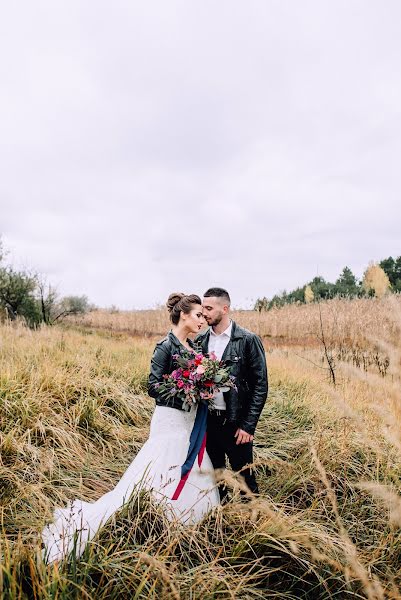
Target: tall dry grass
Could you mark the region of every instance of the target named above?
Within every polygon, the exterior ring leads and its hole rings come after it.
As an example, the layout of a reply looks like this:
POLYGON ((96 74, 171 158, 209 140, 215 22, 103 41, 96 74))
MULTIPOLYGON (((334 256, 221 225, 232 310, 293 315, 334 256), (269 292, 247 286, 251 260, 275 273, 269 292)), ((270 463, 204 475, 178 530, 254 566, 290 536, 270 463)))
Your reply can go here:
MULTIPOLYGON (((401 598, 400 553, 401 401, 399 385, 401 320, 397 305, 380 304, 385 313, 377 318, 389 324, 369 339, 391 357, 386 378, 372 370, 365 371, 345 360, 336 360, 337 386, 331 385, 318 351, 306 345, 269 348, 270 395, 258 427, 255 450, 261 497, 239 502, 240 478, 227 472, 223 474, 233 491, 233 502, 218 508, 195 527, 171 526, 164 516, 162 507, 153 503, 147 494, 136 495, 99 533, 82 558, 47 568, 41 561, 38 534, 54 508, 77 496, 90 501, 113 487, 147 436, 153 403, 144 392, 153 341, 145 337, 131 336, 110 327, 46 328, 33 332, 21 327, 0 327, 0 486, 1 536, 0 596, 6 598, 265 598, 401 598)), ((369 319, 378 306, 370 304, 369 319)))
MULTIPOLYGON (((322 348, 322 336, 334 362, 345 361, 365 371, 372 370, 382 375, 386 375, 389 368, 389 354, 386 347, 379 341, 384 337, 393 344, 397 344, 397 329, 392 315, 401 310, 401 295, 393 295, 381 298, 348 299, 335 299, 324 302, 304 305, 288 305, 265 312, 247 311, 232 311, 232 318, 240 324, 261 336, 267 349, 295 347, 305 350, 322 348)), ((161 308, 156 310, 140 311, 110 311, 98 310, 84 316, 71 318, 70 322, 82 330, 91 329, 115 334, 122 333, 138 337, 154 338, 163 336, 170 327, 167 310, 161 308)))
MULTIPOLYGON (((263 338, 268 338, 268 343, 296 344, 303 345, 316 342, 316 336, 320 334, 320 317, 323 320, 328 341, 358 344, 365 346, 370 344, 371 340, 386 335, 394 336, 396 330, 392 316, 395 306, 401 309, 401 295, 393 295, 382 298, 344 299, 333 299, 325 302, 302 305, 287 305, 283 307, 261 312, 244 310, 232 312, 233 318, 241 325, 255 332, 263 338)), ((72 322, 83 327, 127 333, 139 336, 163 336, 169 327, 168 310, 161 309, 138 311, 114 311, 98 310, 81 317, 71 318, 72 322)))

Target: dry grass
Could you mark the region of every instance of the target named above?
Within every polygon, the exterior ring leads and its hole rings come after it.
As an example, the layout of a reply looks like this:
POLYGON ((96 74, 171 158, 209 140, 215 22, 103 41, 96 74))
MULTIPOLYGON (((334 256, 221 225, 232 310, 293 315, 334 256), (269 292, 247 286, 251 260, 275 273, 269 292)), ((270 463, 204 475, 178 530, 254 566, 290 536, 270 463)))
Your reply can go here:
MULTIPOLYGON (((41 561, 37 535, 54 507, 75 496, 91 500, 112 488, 145 439, 154 403, 143 393, 154 340, 124 333, 123 316, 127 316, 125 331, 137 333, 147 322, 134 314, 90 315, 99 319, 72 329, 52 328, 32 332, 22 327, 0 327, 0 484, 1 536, 0 597, 5 598, 264 598, 401 598, 399 560, 401 551, 399 482, 401 474, 400 319, 398 298, 392 305, 386 300, 356 305, 342 303, 339 315, 324 324, 358 340, 364 339, 365 349, 377 348, 390 359, 385 378, 375 367, 364 369, 336 355, 336 387, 330 385, 320 349, 306 344, 271 347, 267 338, 271 393, 258 428, 255 456, 262 496, 245 504, 238 501, 242 481, 228 472, 223 474, 233 491, 233 502, 214 511, 195 527, 171 526, 146 493, 135 497, 101 530, 80 561, 67 562, 57 567, 46 567, 41 561), (364 323, 373 323, 368 336, 346 316, 347 308, 364 323)), ((308 330, 306 315, 316 326, 308 307, 294 307, 279 320, 283 331, 293 322, 297 336, 308 330)), ((147 335, 154 335, 159 324, 147 324, 147 335)), ((236 318, 255 330, 245 313, 236 318)), ((164 314, 159 310, 160 328, 164 314)), ((330 304, 321 310, 334 310, 330 304)), ((335 343, 328 337, 334 353, 335 343)))
MULTIPOLYGON (((401 295, 392 295, 380 299, 370 298, 352 300, 334 299, 319 304, 315 303, 304 305, 288 305, 265 312, 247 311, 233 311, 233 318, 240 324, 259 334, 263 338, 269 338, 269 343, 277 343, 303 345, 316 342, 316 336, 320 334, 320 310, 322 315, 327 337, 330 342, 358 343, 362 346, 369 346, 371 340, 386 335, 394 336, 396 328, 393 318, 394 306, 401 310, 401 295)), ((167 310, 162 308, 154 310, 134 311, 112 311, 98 310, 81 317, 76 317, 71 320, 79 326, 125 333, 140 336, 163 336, 169 327, 169 323, 167 310)))
MULTIPOLYGON (((392 295, 380 299, 376 298, 350 300, 342 299, 335 299, 324 302, 305 305, 289 305, 265 312, 247 311, 232 311, 233 318, 241 325, 259 334, 265 342, 267 348, 290 347, 306 349, 321 348, 322 326, 323 322, 324 335, 334 360, 346 361, 366 371, 373 370, 385 376, 389 367, 388 348, 378 342, 382 339, 387 339, 396 344, 397 326, 393 318, 394 313, 401 310, 401 295, 392 295)), ((71 319, 72 323, 80 328, 123 333, 137 337, 155 338, 163 336, 169 327, 168 312, 163 308, 154 310, 128 312, 124 311, 114 312, 98 310, 81 317, 71 319)))

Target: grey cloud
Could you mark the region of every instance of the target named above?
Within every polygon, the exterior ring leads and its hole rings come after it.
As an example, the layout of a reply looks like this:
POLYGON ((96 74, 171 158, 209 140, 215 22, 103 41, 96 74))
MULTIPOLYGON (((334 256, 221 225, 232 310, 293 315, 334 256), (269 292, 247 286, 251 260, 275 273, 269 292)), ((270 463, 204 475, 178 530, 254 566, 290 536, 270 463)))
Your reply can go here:
POLYGON ((235 1, 191 3, 185 2, 110 3, 102 1, 26 3, 4 7, 0 30, 0 231, 16 262, 31 265, 59 285, 62 293, 86 293, 96 304, 148 307, 162 301, 173 288, 197 291, 218 283, 229 287, 236 305, 304 283, 318 272, 330 279, 335 278, 346 263, 360 274, 369 260, 399 253, 398 243, 401 131, 401 86, 399 72, 401 5, 393 0, 384 7, 373 1, 278 3, 271 0, 246 3, 235 1))

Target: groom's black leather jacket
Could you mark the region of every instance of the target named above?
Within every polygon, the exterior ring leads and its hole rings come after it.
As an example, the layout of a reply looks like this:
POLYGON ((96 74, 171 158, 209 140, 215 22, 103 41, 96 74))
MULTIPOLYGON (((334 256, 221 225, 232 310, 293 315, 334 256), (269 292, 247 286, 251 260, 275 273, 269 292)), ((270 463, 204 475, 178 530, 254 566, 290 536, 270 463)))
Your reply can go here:
POLYGON ((185 349, 174 334, 170 331, 166 337, 157 343, 151 361, 150 373, 148 380, 148 394, 156 400, 156 404, 162 406, 167 406, 181 410, 189 411, 190 407, 187 403, 173 396, 168 398, 161 396, 158 391, 156 384, 163 382, 163 375, 171 373, 176 367, 173 356, 177 354, 185 354, 185 349))
MULTIPOLYGON (((221 358, 231 367, 231 373, 235 378, 237 390, 231 389, 223 394, 226 404, 226 416, 228 421, 233 423, 253 436, 258 421, 266 400, 268 391, 268 381, 265 352, 260 338, 255 334, 240 326, 233 321, 230 340, 221 358)), ((207 353, 210 333, 210 327, 205 333, 198 335, 195 341, 196 346, 201 344, 203 353, 207 353)))

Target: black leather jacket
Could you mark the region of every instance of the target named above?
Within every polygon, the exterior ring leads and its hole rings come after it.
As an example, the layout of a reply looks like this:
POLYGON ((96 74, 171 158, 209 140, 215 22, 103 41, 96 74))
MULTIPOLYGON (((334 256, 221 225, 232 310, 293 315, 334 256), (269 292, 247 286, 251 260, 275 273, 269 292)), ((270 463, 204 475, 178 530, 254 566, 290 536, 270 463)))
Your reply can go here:
MULTIPOLYGON (((171 373, 176 367, 173 357, 176 354, 184 355, 186 350, 177 337, 170 331, 164 339, 157 343, 151 361, 150 372, 148 380, 148 394, 155 399, 157 405, 163 406, 167 406, 181 410, 189 411, 190 407, 188 403, 175 397, 167 398, 160 396, 154 384, 163 382, 163 375, 171 373)), ((192 346, 192 342, 188 339, 188 343, 192 346)))
MULTIPOLYGON (((255 334, 241 327, 233 321, 230 340, 221 358, 231 367, 231 373, 235 378, 237 390, 231 389, 223 394, 226 404, 226 410, 227 420, 235 424, 249 434, 253 435, 268 394, 268 382, 265 352, 260 338, 255 334)), ((195 341, 196 344, 201 344, 203 353, 207 353, 210 333, 210 328, 205 333, 198 335, 195 341)))

